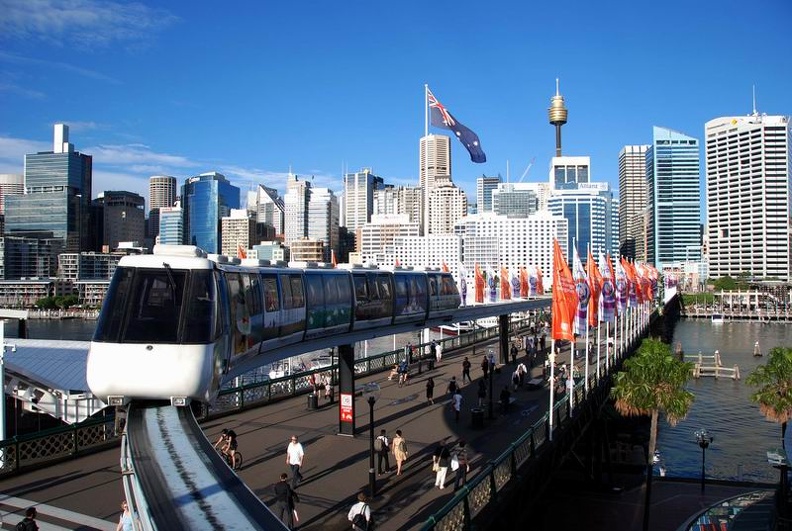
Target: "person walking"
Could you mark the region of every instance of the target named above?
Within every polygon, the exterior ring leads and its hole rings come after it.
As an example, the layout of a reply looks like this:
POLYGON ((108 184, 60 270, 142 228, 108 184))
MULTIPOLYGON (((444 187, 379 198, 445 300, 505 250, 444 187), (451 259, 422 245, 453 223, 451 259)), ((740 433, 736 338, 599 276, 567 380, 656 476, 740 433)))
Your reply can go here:
POLYGON ((396 474, 397 476, 401 475, 403 465, 408 456, 407 444, 402 434, 401 430, 396 430, 396 436, 393 438, 392 449, 396 462, 397 469, 396 474))
POLYGON ((439 364, 441 362, 442 358, 443 347, 442 344, 437 344, 436 347, 436 362, 439 364))
POLYGON ((350 508, 347 517, 352 524, 352 529, 359 531, 366 531, 370 528, 371 520, 371 513, 367 497, 364 493, 360 492, 357 496, 358 501, 350 508))
POLYGON ((459 389, 456 390, 452 397, 452 407, 454 411, 455 421, 458 423, 460 419, 460 415, 463 398, 461 393, 459 389))
POLYGON ((455 379, 455 377, 452 377, 448 385, 447 389, 447 393, 453 397, 453 396, 456 392, 458 389, 457 383, 455 379))
POLYGON ((426 382, 426 397, 428 405, 434 404, 433 397, 435 384, 433 378, 429 377, 426 382))
POLYGON ((470 469, 466 446, 466 442, 464 439, 460 439, 455 447, 452 451, 451 467, 455 474, 454 485, 454 491, 457 491, 461 486, 466 484, 466 477, 470 469))
POLYGON ((479 381, 477 394, 478 400, 478 406, 479 408, 483 407, 487 394, 487 389, 486 384, 484 379, 480 380, 479 381))
POLYGON ((441 440, 433 454, 433 469, 436 473, 435 486, 442 490, 444 487, 448 469, 450 458, 450 453, 445 440, 441 440))
POLYGON ((39 529, 36 520, 37 515, 37 511, 35 507, 28 507, 25 512, 25 516, 23 520, 18 523, 15 529, 19 530, 30 531, 38 531, 39 529))
POLYGON ((280 481, 274 484, 272 488, 274 495, 275 506, 273 513, 290 529, 294 529, 294 522, 296 514, 296 505, 299 501, 298 495, 291 487, 288 482, 288 474, 282 473, 280 476, 280 481))
POLYGON ((301 482, 303 478, 300 470, 303 465, 304 459, 304 450, 296 435, 293 435, 286 451, 286 463, 291 469, 292 474, 291 485, 291 489, 296 489, 299 482, 301 482))
POLYGON ((390 442, 386 434, 386 430, 382 429, 379 436, 375 440, 375 451, 377 452, 378 460, 378 473, 379 477, 383 474, 383 461, 385 465, 384 470, 386 472, 390 472, 389 456, 390 450, 390 442))
POLYGON ((517 363, 518 350, 517 345, 513 343, 510 351, 512 360, 512 364, 516 365, 517 363))
POLYGON ((485 355, 482 360, 481 364, 481 368, 483 372, 483 376, 486 380, 489 371, 490 365, 489 361, 486 355, 485 355))
POLYGON ((470 373, 471 367, 471 363, 468 357, 465 357, 462 363, 462 381, 464 386, 465 380, 466 377, 469 382, 473 382, 470 373))
MULTIPOLYGON (((429 353, 431 358, 437 358, 437 345, 436 340, 433 339, 430 344, 429 349, 429 353)), ((439 357, 437 360, 438 364, 440 362, 439 357)))

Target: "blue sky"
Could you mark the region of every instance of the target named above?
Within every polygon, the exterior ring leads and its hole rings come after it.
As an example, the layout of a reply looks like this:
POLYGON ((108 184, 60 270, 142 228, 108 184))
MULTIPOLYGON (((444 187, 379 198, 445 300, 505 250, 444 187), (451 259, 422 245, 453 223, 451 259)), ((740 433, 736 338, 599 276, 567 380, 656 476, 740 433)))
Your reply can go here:
POLYGON ((756 87, 757 109, 768 114, 792 114, 792 3, 787 0, 623 2, 484 2, 454 1, 228 2, 129 2, 94 0, 0 0, 0 173, 23 173, 23 154, 51 149, 53 123, 69 123, 71 140, 78 150, 94 156, 94 195, 103 190, 131 190, 146 197, 149 175, 172 174, 181 180, 205 171, 220 171, 244 191, 259 182, 284 191, 288 169, 340 193, 342 171, 370 167, 389 183, 418 185, 418 142, 424 131, 424 82, 455 117, 477 133, 489 161, 473 165, 461 143, 452 140, 453 179, 475 200, 475 177, 499 174, 518 181, 531 161, 536 160, 524 181, 545 181, 555 146, 553 127, 547 123, 547 110, 558 76, 570 115, 563 129, 564 155, 590 155, 593 179, 617 185, 618 153, 623 145, 649 143, 653 125, 668 127, 703 140, 704 122, 717 117, 750 114, 752 85, 756 87))

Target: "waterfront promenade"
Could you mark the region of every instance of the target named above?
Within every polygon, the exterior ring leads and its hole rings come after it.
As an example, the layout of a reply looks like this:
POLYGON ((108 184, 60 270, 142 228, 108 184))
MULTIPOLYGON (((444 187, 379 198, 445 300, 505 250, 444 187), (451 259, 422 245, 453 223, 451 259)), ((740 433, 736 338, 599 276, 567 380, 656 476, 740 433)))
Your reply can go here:
MULTIPOLYGON (((433 488, 434 475, 431 471, 431 453, 439 440, 465 438, 468 443, 473 477, 486 462, 499 455, 547 410, 548 388, 515 392, 516 401, 509 413, 501 415, 495 403, 496 419, 486 419, 483 431, 471 428, 469 408, 476 403, 476 391, 482 372, 479 365, 486 348, 479 345, 473 358, 472 347, 446 354, 439 365, 418 375, 414 366, 412 383, 402 387, 382 373, 363 378, 360 382, 377 381, 383 390, 375 406, 375 432, 385 428, 390 436, 400 428, 408 441, 410 455, 402 476, 385 475, 377 480, 377 496, 371 503, 379 530, 416 529, 453 497, 452 483, 444 490, 433 488), (474 383, 463 386, 463 416, 457 425, 444 390, 453 375, 461 382, 461 361, 466 354, 472 359, 474 383), (425 402, 425 380, 431 376, 436 381, 434 406, 425 402)), ((338 436, 337 404, 320 401, 320 410, 308 409, 305 395, 203 423, 206 434, 213 441, 224 426, 236 430, 245 462, 239 474, 254 493, 267 502, 271 500, 270 486, 286 471, 285 449, 291 435, 296 433, 305 447, 304 482, 298 487, 300 530, 340 530, 350 528, 345 516, 357 493, 368 489, 369 451, 369 406, 362 397, 357 398, 356 421, 358 433, 357 437, 338 436)), ((108 527, 70 527, 61 519, 53 519, 42 510, 42 523, 60 525, 48 529, 113 529, 122 496, 118 448, 0 481, 0 494, 73 511, 107 521, 108 527)), ((616 478, 620 490, 606 489, 590 492, 575 485, 573 478, 552 489, 536 514, 536 529, 639 529, 644 507, 640 476, 617 476, 616 478)), ((659 481, 654 485, 652 529, 674 531, 690 516, 711 503, 749 489, 709 486, 705 495, 700 495, 697 484, 659 481)), ((492 380, 495 396, 509 382, 513 365, 508 365, 492 380)), ((6 512, 10 508, 0 497, 0 508, 6 512)), ((4 522, 16 522, 16 516, 8 516, 4 522)), ((541 368, 534 368, 533 375, 540 374, 541 368)))

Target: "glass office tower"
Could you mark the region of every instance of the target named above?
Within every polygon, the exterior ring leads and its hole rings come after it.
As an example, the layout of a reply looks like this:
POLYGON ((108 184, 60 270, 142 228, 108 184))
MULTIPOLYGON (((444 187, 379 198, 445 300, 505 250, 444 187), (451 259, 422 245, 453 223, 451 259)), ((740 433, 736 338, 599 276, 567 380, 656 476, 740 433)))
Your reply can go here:
POLYGON ((182 187, 182 193, 184 216, 184 243, 197 246, 208 253, 220 253, 222 247, 220 227, 220 221, 222 217, 229 216, 231 209, 238 209, 240 204, 240 189, 230 183, 224 175, 216 172, 209 172, 187 179, 182 187))
POLYGON ((700 157, 698 140, 670 129, 654 126, 653 131, 653 143, 647 151, 647 173, 649 218, 647 260, 660 270, 666 266, 685 261, 701 261, 700 157))

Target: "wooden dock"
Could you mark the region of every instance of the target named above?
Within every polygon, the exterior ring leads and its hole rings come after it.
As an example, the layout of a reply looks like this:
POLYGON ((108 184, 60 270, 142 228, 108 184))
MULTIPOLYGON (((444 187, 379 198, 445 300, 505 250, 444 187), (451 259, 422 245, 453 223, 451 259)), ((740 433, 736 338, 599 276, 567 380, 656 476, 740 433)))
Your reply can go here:
POLYGON ((718 351, 711 355, 705 355, 700 352, 694 355, 688 354, 685 355, 685 361, 692 361, 694 364, 693 373, 693 377, 697 379, 701 377, 711 377, 720 378, 721 376, 730 378, 734 380, 740 380, 740 375, 739 368, 737 364, 732 367, 723 367, 720 355, 718 351))

